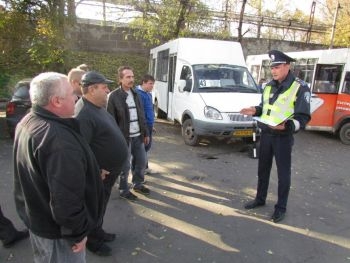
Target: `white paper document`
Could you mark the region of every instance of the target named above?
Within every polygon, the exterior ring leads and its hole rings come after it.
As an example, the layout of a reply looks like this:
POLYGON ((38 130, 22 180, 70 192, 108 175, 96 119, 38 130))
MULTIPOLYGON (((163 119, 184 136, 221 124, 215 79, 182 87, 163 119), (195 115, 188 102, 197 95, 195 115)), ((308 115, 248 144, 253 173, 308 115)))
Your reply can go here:
POLYGON ((273 126, 274 127, 278 125, 284 121, 292 118, 293 115, 292 115, 288 117, 281 122, 280 123, 276 123, 271 120, 264 120, 259 117, 255 116, 254 115, 253 119, 259 122, 263 123, 267 125, 273 126))

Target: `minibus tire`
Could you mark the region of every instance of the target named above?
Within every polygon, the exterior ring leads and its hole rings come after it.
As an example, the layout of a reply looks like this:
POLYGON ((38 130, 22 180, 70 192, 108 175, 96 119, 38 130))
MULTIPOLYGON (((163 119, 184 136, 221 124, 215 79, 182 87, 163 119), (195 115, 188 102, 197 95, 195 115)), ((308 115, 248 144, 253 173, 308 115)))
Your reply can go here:
POLYGON ((195 132, 192 121, 191 119, 187 119, 183 122, 182 127, 182 134, 185 144, 192 146, 195 146, 199 144, 200 140, 200 138, 195 132))
POLYGON ((345 123, 340 129, 339 133, 339 137, 342 143, 348 145, 350 145, 350 121, 349 123, 345 123))

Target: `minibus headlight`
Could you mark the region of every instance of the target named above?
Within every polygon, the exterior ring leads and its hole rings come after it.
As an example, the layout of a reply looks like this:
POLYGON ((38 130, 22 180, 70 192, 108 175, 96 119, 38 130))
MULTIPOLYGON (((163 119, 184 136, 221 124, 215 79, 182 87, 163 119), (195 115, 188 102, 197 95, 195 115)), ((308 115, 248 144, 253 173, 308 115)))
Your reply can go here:
POLYGON ((204 109, 204 114, 206 118, 217 120, 221 120, 223 119, 222 116, 219 111, 212 107, 206 106, 204 109))

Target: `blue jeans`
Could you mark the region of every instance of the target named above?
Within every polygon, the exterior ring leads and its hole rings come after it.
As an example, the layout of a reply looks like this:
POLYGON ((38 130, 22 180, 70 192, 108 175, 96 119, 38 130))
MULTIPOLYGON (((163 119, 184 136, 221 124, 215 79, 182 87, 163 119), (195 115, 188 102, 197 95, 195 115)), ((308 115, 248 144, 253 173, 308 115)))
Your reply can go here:
POLYGON ((72 250, 72 243, 67 240, 63 239, 49 239, 40 237, 30 232, 30 239, 32 246, 34 257, 34 263, 55 263, 59 262, 70 263, 86 263, 86 250, 75 254, 72 250))
POLYGON ((146 155, 144 143, 142 135, 136 137, 131 137, 129 142, 129 146, 128 157, 123 167, 122 172, 120 176, 120 181, 119 188, 121 193, 127 192, 129 191, 128 182, 128 177, 130 169, 132 173, 132 181, 134 188, 140 187, 144 179, 144 175, 146 163, 146 155))
POLYGON ((146 146, 145 144, 146 158, 146 168, 148 168, 148 158, 147 154, 151 148, 152 144, 152 139, 153 129, 153 125, 147 125, 147 127, 149 134, 149 142, 146 146))

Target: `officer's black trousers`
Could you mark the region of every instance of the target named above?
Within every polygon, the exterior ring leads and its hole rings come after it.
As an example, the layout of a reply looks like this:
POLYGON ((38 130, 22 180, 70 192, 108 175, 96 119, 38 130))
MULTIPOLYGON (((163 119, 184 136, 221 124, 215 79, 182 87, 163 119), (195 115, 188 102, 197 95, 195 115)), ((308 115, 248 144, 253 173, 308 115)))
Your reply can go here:
POLYGON ((279 135, 262 132, 260 139, 260 147, 258 169, 258 180, 256 200, 261 203, 265 203, 269 184, 270 175, 273 159, 274 156, 277 167, 278 179, 278 200, 275 209, 284 212, 286 211, 287 202, 291 183, 291 155, 293 143, 294 142, 293 135, 279 135))
POLYGON ((6 241, 10 240, 14 239, 13 238, 17 233, 17 231, 11 221, 3 215, 1 208, 0 206, 0 240, 6 241))

